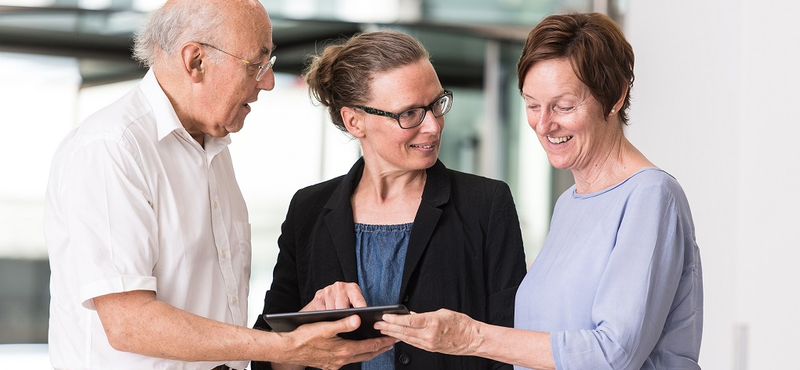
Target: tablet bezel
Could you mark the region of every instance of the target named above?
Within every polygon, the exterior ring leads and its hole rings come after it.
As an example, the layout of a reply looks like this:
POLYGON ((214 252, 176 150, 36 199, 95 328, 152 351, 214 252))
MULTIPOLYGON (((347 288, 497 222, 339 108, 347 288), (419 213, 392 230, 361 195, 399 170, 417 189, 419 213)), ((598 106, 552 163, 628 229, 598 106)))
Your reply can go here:
POLYGON ((361 318, 361 324, 359 328, 351 332, 343 333, 338 334, 343 338, 357 340, 373 338, 383 336, 381 333, 373 328, 375 322, 380 321, 383 314, 409 314, 408 308, 401 304, 396 305, 376 306, 369 307, 328 310, 310 311, 286 313, 264 314, 263 318, 274 332, 289 332, 304 324, 325 321, 335 321, 356 314, 361 318))

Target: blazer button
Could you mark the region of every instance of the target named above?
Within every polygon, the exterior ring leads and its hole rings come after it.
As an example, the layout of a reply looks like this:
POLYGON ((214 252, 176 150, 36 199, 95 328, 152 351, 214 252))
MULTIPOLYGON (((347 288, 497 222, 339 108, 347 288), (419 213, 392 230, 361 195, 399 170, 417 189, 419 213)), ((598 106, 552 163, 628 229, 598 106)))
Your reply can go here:
POLYGON ((406 295, 402 298, 402 303, 407 303, 409 301, 409 297, 410 296, 406 295))
POLYGON ((403 365, 407 365, 409 364, 411 360, 409 355, 405 354, 401 354, 398 359, 399 363, 403 365))

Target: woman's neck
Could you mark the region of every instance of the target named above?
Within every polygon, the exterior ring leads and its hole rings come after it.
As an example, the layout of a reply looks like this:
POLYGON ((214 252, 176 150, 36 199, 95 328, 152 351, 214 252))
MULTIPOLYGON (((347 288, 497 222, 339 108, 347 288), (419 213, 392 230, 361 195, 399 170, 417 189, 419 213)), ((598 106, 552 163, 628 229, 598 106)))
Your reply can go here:
POLYGON ((398 171, 376 173, 366 166, 364 172, 351 198, 355 222, 370 224, 397 224, 413 222, 415 216, 420 203, 427 176, 426 170, 398 171))
POLYGON ((590 166, 588 168, 572 171, 576 186, 576 192, 580 194, 586 194, 596 192, 605 189, 621 182, 642 169, 649 167, 655 167, 655 165, 651 162, 623 136, 601 157, 590 166))

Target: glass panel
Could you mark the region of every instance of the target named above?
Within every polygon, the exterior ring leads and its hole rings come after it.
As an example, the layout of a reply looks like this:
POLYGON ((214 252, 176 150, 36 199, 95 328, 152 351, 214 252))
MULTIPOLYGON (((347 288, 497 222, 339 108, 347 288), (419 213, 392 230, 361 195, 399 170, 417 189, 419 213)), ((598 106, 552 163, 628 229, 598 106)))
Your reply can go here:
POLYGON ((479 0, 310 0, 274 0, 263 3, 273 16, 301 19, 339 20, 384 23, 428 21, 461 24, 493 24, 530 26, 543 17, 554 12, 591 11, 593 2, 589 0, 497 0, 493 1, 479 0))
POLYGON ((47 328, 49 305, 49 268, 43 234, 44 193, 52 154, 65 133, 72 128, 75 111, 74 101, 80 83, 75 60, 71 58, 46 57, 6 53, 0 53, 0 98, 3 104, 0 114, 0 122, 4 122, 4 134, 16 139, 6 141, 0 148, 0 157, 7 159, 0 162, 0 172, 7 175, 0 185, 0 281, 0 343, 43 343, 47 341, 47 328))

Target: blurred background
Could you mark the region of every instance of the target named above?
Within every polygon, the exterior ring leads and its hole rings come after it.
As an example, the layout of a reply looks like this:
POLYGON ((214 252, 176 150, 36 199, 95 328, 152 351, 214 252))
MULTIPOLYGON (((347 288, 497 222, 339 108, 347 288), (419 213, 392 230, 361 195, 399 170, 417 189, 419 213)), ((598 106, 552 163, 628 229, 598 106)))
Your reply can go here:
MULTIPOLYGON (((628 137, 647 157, 680 180, 692 205, 705 274, 705 321, 700 366, 713 370, 800 369, 793 352, 798 344, 800 301, 800 243, 793 231, 800 228, 800 200, 794 185, 800 183, 800 158, 798 105, 800 73, 797 67, 800 3, 787 0, 683 0, 656 2, 641 0, 261 0, 273 19, 276 62, 276 89, 261 94, 241 133, 233 134, 231 147, 238 180, 249 207, 253 234, 253 256, 249 323, 253 324, 269 284, 277 252, 276 239, 291 196, 299 188, 346 173, 359 154, 358 144, 332 127, 325 112, 313 104, 299 75, 307 54, 334 40, 362 31, 391 28, 412 34, 426 44, 443 85, 455 93, 455 105, 448 115, 440 158, 448 167, 507 181, 512 188, 523 228, 528 264, 534 259, 546 233, 554 199, 572 183, 570 173, 552 169, 526 121, 515 75, 515 64, 528 31, 548 13, 598 11, 608 14, 622 26, 637 55, 628 137), (276 172, 295 174, 291 179, 273 177, 276 172)), ((130 57, 131 34, 163 0, 0 0, 0 157, 0 363, 44 370, 50 365, 46 355, 49 290, 49 268, 42 230, 44 194, 51 157, 62 137, 88 115, 127 93, 145 73, 130 57)))

